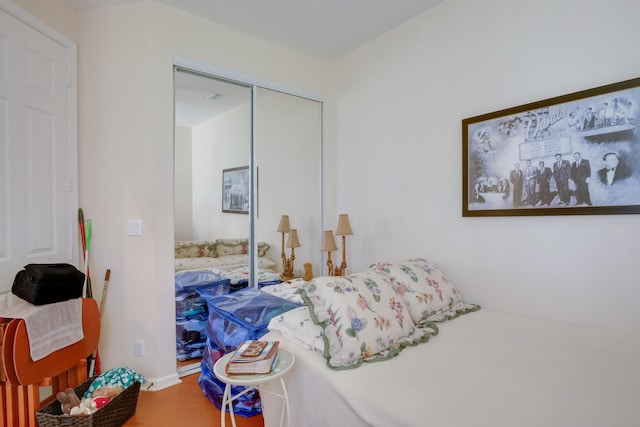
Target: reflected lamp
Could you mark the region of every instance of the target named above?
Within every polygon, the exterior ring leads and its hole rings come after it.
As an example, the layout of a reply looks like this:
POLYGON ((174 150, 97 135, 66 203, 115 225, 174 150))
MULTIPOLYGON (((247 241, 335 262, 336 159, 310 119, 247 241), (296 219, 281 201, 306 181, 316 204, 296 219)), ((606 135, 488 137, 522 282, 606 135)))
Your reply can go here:
POLYGON ((327 258, 328 276, 334 276, 335 274, 334 268, 331 257, 331 252, 338 249, 337 248, 333 233, 331 230, 324 231, 321 249, 322 252, 327 252, 327 258))
POLYGON ((295 249, 296 248, 301 246, 298 238, 297 229, 290 229, 288 238, 285 246, 291 249, 291 256, 287 259, 285 254, 284 261, 284 265, 283 272, 281 275, 281 279, 285 281, 293 279, 295 276, 294 271, 295 249))
POLYGON ((280 222, 276 231, 282 234, 281 252, 282 266, 282 270, 284 271, 286 267, 285 241, 285 234, 289 233, 291 229, 290 228, 289 215, 281 215, 280 222))

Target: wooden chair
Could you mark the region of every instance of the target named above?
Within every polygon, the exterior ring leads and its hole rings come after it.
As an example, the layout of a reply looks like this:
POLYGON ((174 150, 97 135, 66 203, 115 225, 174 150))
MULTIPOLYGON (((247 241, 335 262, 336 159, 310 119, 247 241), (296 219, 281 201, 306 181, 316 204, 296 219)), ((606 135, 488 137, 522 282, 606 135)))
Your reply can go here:
POLYGON ((2 337, 0 351, 0 417, 2 421, 0 427, 37 427, 35 413, 42 407, 54 400, 57 392, 78 385, 87 380, 87 357, 97 349, 100 331, 100 318, 97 304, 94 299, 82 299, 82 323, 84 338, 80 341, 52 353, 46 357, 35 362, 31 360, 28 337, 24 320, 20 319, 0 319, 4 333, 2 337), (52 395, 41 401, 40 386, 52 386, 52 395))

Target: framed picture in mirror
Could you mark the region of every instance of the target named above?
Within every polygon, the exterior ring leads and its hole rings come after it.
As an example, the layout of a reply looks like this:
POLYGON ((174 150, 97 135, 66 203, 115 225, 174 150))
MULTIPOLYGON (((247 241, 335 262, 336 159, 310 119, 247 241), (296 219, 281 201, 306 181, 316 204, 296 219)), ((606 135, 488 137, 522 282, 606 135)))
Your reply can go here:
POLYGON ((640 92, 640 77, 462 120, 463 184, 463 217, 498 216, 616 214, 640 214, 640 137, 636 128, 639 118, 640 92))
POLYGON ((250 179, 249 166, 243 166, 234 168, 226 169, 222 170, 222 212, 230 213, 249 214, 250 192, 250 179))

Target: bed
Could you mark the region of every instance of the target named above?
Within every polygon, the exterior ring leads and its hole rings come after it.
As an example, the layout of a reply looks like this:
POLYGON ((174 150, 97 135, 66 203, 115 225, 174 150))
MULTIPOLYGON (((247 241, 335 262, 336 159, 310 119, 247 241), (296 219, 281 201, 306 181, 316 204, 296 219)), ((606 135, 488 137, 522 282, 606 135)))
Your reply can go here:
MULTIPOLYGON (((176 241, 175 246, 175 269, 176 273, 188 270, 208 270, 218 275, 229 278, 232 291, 248 286, 250 267, 249 262, 248 239, 218 239, 208 241, 176 241)), ((258 242, 258 258, 257 281, 260 287, 280 283, 280 277, 276 269, 277 264, 266 255, 271 245, 265 242, 258 242)))
MULTIPOLYGON (((430 425, 451 427, 474 426, 500 427, 557 426, 567 427, 638 426, 640 421, 640 341, 637 336, 591 326, 525 317, 482 308, 466 303, 441 271, 427 260, 410 260, 396 264, 375 264, 369 271, 343 278, 316 278, 312 282, 276 285, 270 292, 303 300, 306 305, 273 319, 263 339, 274 339, 295 355, 296 361, 287 381, 292 426, 421 426, 430 425), (369 345, 371 337, 359 334, 375 324, 362 313, 376 311, 382 314, 382 308, 361 302, 359 298, 366 297, 373 281, 382 289, 386 283, 401 298, 407 315, 424 335, 374 354, 375 349, 362 354, 348 349, 350 340, 369 345), (359 329, 357 340, 345 332, 355 321, 359 329), (341 337, 348 354, 337 358, 345 349, 340 347, 337 337, 341 337), (323 318, 325 308, 331 316, 323 318)), ((266 427, 279 425, 281 400, 268 393, 263 393, 263 413, 266 427)), ((278 391, 278 384, 266 384, 267 388, 278 391)), ((378 289, 382 301, 390 295, 378 289)))

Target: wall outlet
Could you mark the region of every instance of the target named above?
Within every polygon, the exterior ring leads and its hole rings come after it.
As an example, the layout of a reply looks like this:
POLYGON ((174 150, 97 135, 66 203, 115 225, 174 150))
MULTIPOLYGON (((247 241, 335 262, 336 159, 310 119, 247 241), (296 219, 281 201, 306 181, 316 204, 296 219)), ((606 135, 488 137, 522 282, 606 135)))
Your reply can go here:
POLYGON ((137 357, 144 357, 145 355, 145 344, 144 340, 140 339, 136 339, 135 341, 134 339, 134 355, 137 357))

